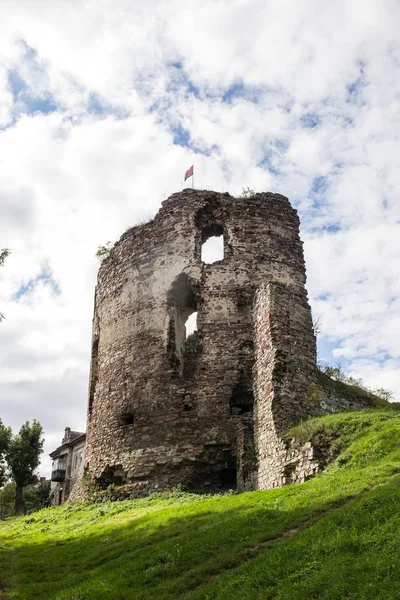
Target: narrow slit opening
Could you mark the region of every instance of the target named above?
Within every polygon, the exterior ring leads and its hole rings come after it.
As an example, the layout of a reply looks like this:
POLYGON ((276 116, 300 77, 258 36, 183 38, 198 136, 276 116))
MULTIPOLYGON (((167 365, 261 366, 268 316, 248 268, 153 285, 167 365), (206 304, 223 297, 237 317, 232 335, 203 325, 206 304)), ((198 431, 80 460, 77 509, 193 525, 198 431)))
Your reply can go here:
POLYGON ((119 424, 122 426, 130 425, 134 424, 134 417, 133 413, 124 413, 120 415, 119 420, 119 424))
POLYGON ((196 311, 191 314, 190 314, 186 320, 185 325, 185 339, 186 339, 197 330, 197 311, 196 311))

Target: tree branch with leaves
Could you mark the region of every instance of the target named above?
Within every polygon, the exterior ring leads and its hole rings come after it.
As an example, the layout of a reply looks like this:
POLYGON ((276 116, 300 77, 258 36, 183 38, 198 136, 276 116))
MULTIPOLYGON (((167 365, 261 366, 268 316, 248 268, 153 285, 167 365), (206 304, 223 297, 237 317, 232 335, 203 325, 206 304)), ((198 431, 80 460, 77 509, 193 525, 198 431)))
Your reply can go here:
MULTIPOLYGON (((10 255, 10 250, 6 248, 3 248, 0 252, 0 266, 3 266, 6 258, 10 255)), ((0 312, 0 323, 4 318, 4 314, 0 312)))
POLYGON ((8 451, 12 434, 11 428, 5 426, 0 418, 0 488, 4 485, 7 479, 7 470, 5 462, 5 456, 8 451))
POLYGON ((31 425, 28 421, 22 425, 18 434, 11 435, 5 454, 5 458, 12 478, 16 485, 15 506, 15 515, 21 515, 25 513, 25 504, 23 498, 23 488, 37 481, 37 477, 35 471, 39 465, 40 461, 40 456, 43 450, 43 429, 40 423, 34 419, 31 425))

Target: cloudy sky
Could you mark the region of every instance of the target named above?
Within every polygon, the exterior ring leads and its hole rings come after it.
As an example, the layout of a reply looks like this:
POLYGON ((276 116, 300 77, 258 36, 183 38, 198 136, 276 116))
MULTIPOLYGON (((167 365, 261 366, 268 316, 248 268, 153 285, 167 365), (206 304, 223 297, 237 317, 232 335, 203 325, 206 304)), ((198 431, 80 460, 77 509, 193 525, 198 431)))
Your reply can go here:
POLYGON ((183 187, 183 172, 194 163, 197 187, 239 194, 243 187, 286 194, 300 213, 306 255, 309 293, 314 315, 320 319, 319 357, 331 363, 340 362, 351 376, 361 377, 369 386, 390 388, 400 401, 400 202, 400 76, 399 0, 279 0, 203 0, 197 3, 175 0, 2 0, 0 8, 0 247, 13 251, 0 272, 0 309, 7 316, 0 326, 0 417, 17 430, 23 421, 37 417, 46 429, 46 453, 58 445, 65 426, 83 431, 85 424, 93 296, 98 264, 95 255, 97 246, 117 239, 128 227, 155 214, 164 198, 183 187))

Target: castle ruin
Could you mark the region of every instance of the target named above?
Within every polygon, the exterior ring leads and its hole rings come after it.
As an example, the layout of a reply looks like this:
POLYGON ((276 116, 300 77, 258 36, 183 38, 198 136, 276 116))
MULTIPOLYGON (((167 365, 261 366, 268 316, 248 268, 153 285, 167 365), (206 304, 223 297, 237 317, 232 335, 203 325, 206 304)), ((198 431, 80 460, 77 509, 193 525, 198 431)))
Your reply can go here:
POLYGON ((298 470, 307 463, 312 472, 312 457, 288 457, 282 433, 305 416, 365 406, 364 399, 341 397, 323 387, 316 374, 316 345, 305 285, 305 267, 297 212, 281 194, 263 193, 237 198, 225 193, 186 189, 167 198, 154 220, 126 231, 100 267, 95 295, 85 463, 86 472, 100 485, 127 484, 138 494, 169 489, 179 484, 192 491, 267 489, 283 485, 291 471, 293 480, 305 478, 298 470), (207 265, 201 258, 202 245, 212 236, 223 236, 223 258, 207 265), (192 313, 197 313, 197 331, 187 336, 186 323, 192 313))

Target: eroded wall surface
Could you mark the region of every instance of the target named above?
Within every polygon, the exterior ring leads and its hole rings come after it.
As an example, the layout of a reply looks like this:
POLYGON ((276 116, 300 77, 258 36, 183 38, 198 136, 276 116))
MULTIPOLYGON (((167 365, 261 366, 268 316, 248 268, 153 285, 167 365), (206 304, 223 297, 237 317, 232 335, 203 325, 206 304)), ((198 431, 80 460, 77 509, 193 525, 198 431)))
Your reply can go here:
POLYGON ((188 189, 169 197, 152 222, 127 230, 100 268, 95 296, 86 455, 86 469, 92 477, 103 484, 128 482, 143 491, 169 488, 179 483, 190 489, 205 490, 235 487, 238 480, 247 489, 253 485, 269 486, 272 479, 263 472, 268 468, 263 456, 272 442, 265 423, 276 418, 276 433, 306 406, 304 397, 315 362, 315 343, 305 288, 305 269, 297 215, 287 199, 279 194, 263 193, 250 198, 234 198, 228 194, 188 189), (285 352, 288 347, 296 363, 292 385, 280 387, 279 396, 269 388, 277 382, 279 358, 274 348, 273 372, 263 336, 285 352), (208 237, 223 234, 225 258, 209 266, 201 262, 201 245, 208 237), (197 333, 185 339, 185 319, 197 310, 197 333), (270 320, 268 327, 280 330, 274 338, 262 328, 266 315, 277 311, 280 316, 270 320), (261 474, 256 482, 253 468, 255 451, 261 464, 261 474), (299 353, 307 352, 300 361, 296 357, 296 343, 299 353), (289 328, 284 325, 287 313, 291 319, 289 328), (257 289, 258 293, 254 320, 253 309, 257 289), (252 426, 254 402, 256 417, 252 426))
POLYGON ((310 311, 305 290, 301 287, 281 284, 277 282, 269 282, 261 285, 256 294, 254 314, 255 360, 254 373, 255 405, 254 424, 257 467, 257 487, 262 490, 283 485, 286 481, 284 470, 286 459, 286 446, 281 435, 302 418, 323 413, 322 409, 309 402, 309 395, 315 380, 316 350, 310 311))

